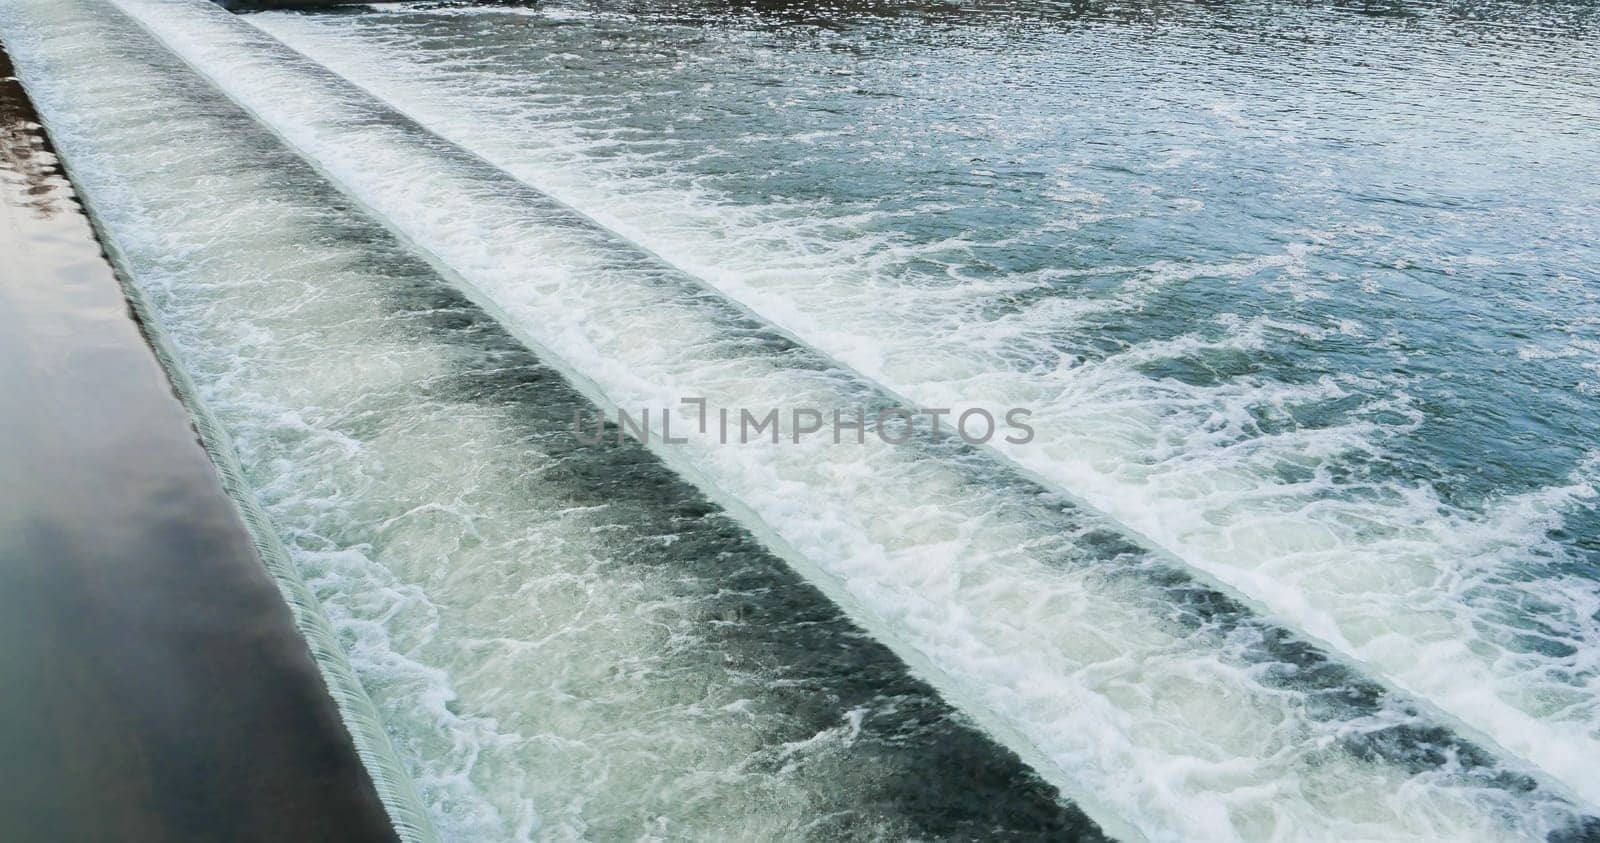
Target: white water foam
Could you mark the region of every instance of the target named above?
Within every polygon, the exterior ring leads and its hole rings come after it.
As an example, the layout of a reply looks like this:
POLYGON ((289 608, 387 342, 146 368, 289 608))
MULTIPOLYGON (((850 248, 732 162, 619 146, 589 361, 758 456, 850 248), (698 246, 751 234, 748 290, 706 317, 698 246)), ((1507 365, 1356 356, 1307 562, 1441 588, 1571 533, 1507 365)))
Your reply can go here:
MULTIPOLYGON (((801 694, 770 695, 763 676, 742 676, 703 635, 707 599, 734 586, 687 589, 682 568, 650 565, 636 549, 679 537, 652 534, 626 501, 574 506, 561 474, 571 456, 530 437, 514 406, 456 398, 449 386, 472 352, 428 334, 402 302, 432 282, 432 274, 391 244, 369 242, 374 223, 326 200, 339 198, 237 111, 217 109, 221 98, 98 2, 52 1, 8 6, 0 16, 8 47, 27 65, 34 93, 156 335, 172 341, 166 356, 225 475, 261 541, 289 554, 275 570, 363 749, 393 741, 428 808, 394 815, 403 840, 432 840, 429 815, 448 840, 705 839, 808 837, 840 809, 838 782, 873 786, 849 752, 865 712, 854 711, 797 741, 774 742, 772 725, 801 694), (345 651, 381 710, 381 720, 345 665, 345 651), (166 72, 145 62, 141 49, 175 66, 166 72)), ((873 837, 897 837, 894 819, 862 815, 852 825, 873 837)), ((411 780, 366 758, 379 782, 410 793, 411 780)))
MULTIPOLYGON (((987 319, 979 310, 1000 291, 1044 288, 1051 272, 998 281, 910 277, 903 269, 917 259, 943 265, 964 243, 912 244, 889 235, 856 235, 851 221, 804 205, 741 206, 627 148, 626 139, 572 123, 560 96, 475 66, 472 88, 448 65, 430 64, 311 17, 261 16, 255 23, 429 127, 695 276, 811 346, 923 406, 1034 407, 1039 439, 1026 446, 995 445, 1030 474, 1106 513, 1191 566, 1551 773, 1592 803, 1600 803, 1600 780, 1591 773, 1600 748, 1600 630, 1591 608, 1600 600, 1600 585, 1571 576, 1520 581, 1514 572, 1541 566, 1540 557, 1564 552, 1546 537, 1572 506, 1593 506, 1597 463, 1591 459, 1564 484, 1492 502, 1480 513, 1453 508, 1425 486, 1350 487, 1331 479, 1344 459, 1383 453, 1382 430, 1370 421, 1262 433, 1255 416, 1345 395, 1351 386, 1332 379, 1305 386, 1256 377, 1204 387, 1151 378, 1140 366, 1193 353, 1202 342, 1249 353, 1264 348, 1264 330, 1319 331, 1326 328, 1256 321, 1233 325, 1220 340, 1182 339, 1141 344, 1098 361, 1052 360, 1051 341, 1096 309, 1136 310, 1153 290, 1199 278, 1249 280, 1270 268, 1300 278, 1313 241, 1280 253, 1218 264, 1109 267, 1096 271, 1131 276, 1115 296, 1078 303, 1051 298, 1012 314, 987 319), (1504 644, 1521 630, 1501 613, 1532 601, 1547 603, 1548 634, 1577 653, 1554 657, 1504 644)), ((1308 282, 1292 282, 1288 293, 1304 296, 1308 282)))
MULTIPOLYGON (((1375 728, 1375 724, 1323 723, 1308 717, 1302 693, 1265 686, 1254 666, 1229 657, 1235 644, 1214 630, 1182 635, 1136 585, 1072 560, 1072 536, 1057 533, 1034 505, 968 481, 962 471, 882 444, 721 447, 692 431, 689 445, 654 445, 661 456, 742 517, 880 637, 1115 829, 1166 839, 1419 839, 1539 836, 1565 808, 1494 789, 1465 786, 1448 767, 1414 772, 1347 754, 1336 739, 1342 728, 1375 728)), ((603 405, 662 409, 686 395, 705 396, 713 406, 849 406, 834 374, 795 368, 748 351, 667 273, 505 182, 496 174, 394 121, 376 120, 368 103, 201 0, 124 0, 118 3, 432 258, 524 339, 537 346, 603 405)))

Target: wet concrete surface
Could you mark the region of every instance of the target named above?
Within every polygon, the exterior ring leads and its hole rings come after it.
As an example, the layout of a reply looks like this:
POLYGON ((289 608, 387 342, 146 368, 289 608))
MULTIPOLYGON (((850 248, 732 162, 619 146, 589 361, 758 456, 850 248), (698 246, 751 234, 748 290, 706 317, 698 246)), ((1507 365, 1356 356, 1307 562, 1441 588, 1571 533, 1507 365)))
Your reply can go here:
POLYGON ((394 840, 394 832, 293 620, 135 320, 2 49, 0 53, 0 270, 0 841, 394 840))

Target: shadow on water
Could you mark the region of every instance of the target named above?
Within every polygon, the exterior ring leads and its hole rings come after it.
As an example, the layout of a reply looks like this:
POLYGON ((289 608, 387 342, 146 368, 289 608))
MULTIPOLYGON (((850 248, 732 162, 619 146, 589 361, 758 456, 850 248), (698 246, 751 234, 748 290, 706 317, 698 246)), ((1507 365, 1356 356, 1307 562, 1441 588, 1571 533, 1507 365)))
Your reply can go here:
POLYGON ((481 310, 448 287, 422 283, 394 293, 399 321, 463 349, 461 368, 430 387, 450 400, 509 410, 540 450, 558 457, 558 468, 540 479, 567 489, 567 507, 605 507, 622 514, 613 526, 628 533, 622 564, 669 570, 681 596, 691 598, 703 647, 692 656, 713 659, 731 674, 762 677, 763 706, 783 715, 762 719, 770 752, 759 753, 751 762, 776 774, 788 762, 781 749, 847 722, 852 711, 866 711, 850 749, 849 781, 839 781, 829 790, 839 803, 822 807, 837 820, 815 829, 829 839, 845 839, 859 816, 887 820, 915 839, 1104 839, 1078 810, 1060 802, 1055 792, 1013 754, 984 736, 906 669, 898 657, 856 627, 833 603, 761 546, 749 533, 632 439, 621 443, 612 423, 599 444, 586 444, 571 432, 575 412, 591 419, 598 411, 481 310), (670 544, 650 539, 670 535, 670 544))

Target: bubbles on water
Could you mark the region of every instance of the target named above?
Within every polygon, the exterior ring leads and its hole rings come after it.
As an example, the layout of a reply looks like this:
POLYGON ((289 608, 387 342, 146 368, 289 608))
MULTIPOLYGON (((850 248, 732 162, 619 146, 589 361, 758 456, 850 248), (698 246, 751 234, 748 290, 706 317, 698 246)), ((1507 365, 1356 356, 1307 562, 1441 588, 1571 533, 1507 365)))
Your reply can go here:
MULTIPOLYGON (((543 74, 529 97, 516 45, 479 46, 472 66, 454 64, 448 48, 418 60, 407 20, 398 16, 344 37, 285 20, 264 21, 446 133, 472 125, 469 146, 718 288, 852 368, 922 401, 1040 406, 1049 432, 1037 448, 1010 456, 1424 695, 1528 753, 1561 767, 1558 731, 1582 722, 1562 717, 1539 724, 1550 707, 1534 701, 1562 686, 1512 663, 1552 657, 1518 588, 1452 585, 1463 562, 1551 590, 1585 584, 1548 570, 1538 553, 1551 552, 1568 568, 1587 565, 1572 544, 1538 538, 1560 522, 1506 520, 1501 502, 1563 486, 1547 468, 1518 488, 1475 485, 1448 461, 1455 432, 1440 430, 1441 375, 1413 374, 1432 340, 1415 318, 1350 298, 1389 290, 1439 303, 1456 275, 1506 272, 1509 261, 1448 251, 1471 218, 1455 199, 1441 199, 1442 231, 1408 231, 1404 211, 1359 214, 1337 204, 1362 188, 1334 183, 1337 167, 1367 167, 1361 157, 1325 152, 1304 118, 1260 115, 1248 64, 1227 71, 1246 81, 1243 96, 1205 102, 1198 139, 1224 141, 1310 177, 1298 188, 1333 208, 1330 224, 1307 230, 1294 218, 1284 233, 1300 239, 1253 256, 1115 265, 1072 241, 1038 240, 1033 206, 983 192, 1004 171, 965 160, 956 175, 985 172, 983 186, 952 179, 907 195, 897 180, 910 172, 944 178, 892 142, 931 114, 972 109, 959 99, 991 55, 941 47, 942 78, 887 110, 838 98, 832 107, 862 119, 831 134, 803 133, 806 149, 821 143, 878 180, 875 194, 837 180, 812 151, 769 164, 776 191, 753 189, 741 157, 708 134, 704 153, 646 152, 652 115, 636 110, 619 125, 604 109, 606 84, 559 72, 543 74), (990 219, 1013 213, 1021 228, 992 234, 980 224, 955 237, 939 227, 979 201, 990 219), (1422 658, 1444 642, 1482 671, 1466 682, 1430 670, 1422 658), (433 62, 431 86, 388 87, 385 72, 433 62), (1193 321, 1198 303, 1220 299, 1241 310, 1210 325, 1193 321), (1351 252, 1370 245, 1390 268, 1372 275, 1351 252), (1282 314, 1337 305, 1322 325, 1282 314), (1499 542, 1462 543, 1460 535, 1498 533, 1499 542), (1062 270, 1041 248, 1089 268, 1062 270), (1295 371, 1309 364, 1329 370, 1306 377, 1295 371), (1507 707, 1481 700, 1487 685, 1507 707)), ((1130 224, 1107 227, 1143 244, 1159 208, 1262 216, 1272 208, 1195 180, 1226 174, 1288 198, 1281 178, 1259 174, 1227 146, 1192 143, 1166 151, 1157 166, 1114 151, 1057 168, 1051 204, 1138 209, 1130 224), (1178 193, 1177 205, 1146 201, 1178 193)), ((828 55, 733 34, 708 49, 754 54, 792 68, 783 109, 751 102, 760 118, 784 127, 786 107, 825 102, 828 55)), ((974 150, 1009 153, 1040 131, 1022 119, 1000 131, 982 120, 964 131, 974 150)), ((628 73, 635 84, 665 93, 684 83, 679 71, 645 64, 628 73)), ((903 71, 902 56, 879 51, 857 69, 903 71)), ((1408 186, 1392 208, 1421 208, 1439 203, 1408 186)), ((1092 113, 1112 131, 1129 125, 1131 109, 1092 113)), ((1178 245, 1211 247, 1191 221, 1178 245)), ((1042 54, 1021 48, 1005 61, 1040 63, 1042 54)), ((1182 114, 1185 93, 1163 88, 1182 114)), ((1237 228, 1229 236, 1244 243, 1257 229, 1237 228)), ((716 98, 740 95, 713 79, 716 98)), ((676 37, 669 28, 650 32, 668 44, 676 37)))

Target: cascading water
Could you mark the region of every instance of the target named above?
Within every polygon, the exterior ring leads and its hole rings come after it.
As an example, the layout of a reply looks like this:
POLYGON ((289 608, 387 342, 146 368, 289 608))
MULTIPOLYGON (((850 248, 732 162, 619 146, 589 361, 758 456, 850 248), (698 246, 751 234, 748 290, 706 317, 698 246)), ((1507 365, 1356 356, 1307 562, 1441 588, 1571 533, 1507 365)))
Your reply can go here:
MULTIPOLYGON (((1344 383, 1229 370, 1253 353, 1270 362, 1298 323, 1266 308, 1277 288, 1211 336, 1178 313, 1138 320, 1168 290, 1205 278, 1305 277, 1307 250, 1193 266, 1112 264, 1090 249, 1063 268, 979 225, 951 187, 889 199, 846 178, 794 181, 818 168, 789 145, 821 144, 866 175, 899 159, 785 131, 771 178, 734 166, 712 130, 681 144, 650 108, 619 109, 556 71, 515 80, 531 48, 549 65, 603 71, 551 46, 578 34, 563 11, 250 18, 391 102, 389 106, 198 0, 103 1, 39 2, 5 6, 0 21, 102 226, 237 452, 245 474, 331 618, 439 829, 447 838, 1096 835, 1020 764, 1010 749, 1115 834, 1163 839, 1525 839, 1581 833, 1581 812, 1542 780, 1571 772, 1495 721, 1337 634, 1360 616, 1379 621, 1397 653, 1446 621, 1528 589, 1514 577, 1466 578, 1445 604, 1390 605, 1398 583, 1454 548, 1518 552, 1524 536, 1543 537, 1550 577, 1578 577, 1582 546, 1552 529, 1587 493, 1581 459, 1521 495, 1423 501, 1451 530, 1389 519, 1396 501, 1370 474, 1417 408, 1344 383), (1038 451, 879 442, 722 445, 689 427, 684 444, 583 444, 566 426, 590 405, 659 411, 695 395, 714 407, 851 407, 889 402, 884 387, 916 398, 1032 406, 1038 451), (1400 561, 1285 587, 1267 575, 1308 572, 1305 527, 1324 511, 1400 561), (1179 569, 1162 548, 1374 667, 1411 697, 1364 678, 1179 569), (1230 536, 1231 563, 1271 550, 1282 565, 1242 582, 1206 562, 1210 535, 1230 536), (1350 476, 1372 491, 1308 509, 1282 505, 1350 476), (1147 485, 1153 521, 1139 521, 1112 493, 1147 485), (805 201, 762 205, 734 188, 764 182, 805 201), (1453 735, 1433 704, 1483 731, 1487 747, 1453 735), (956 221, 994 242, 961 242, 940 229, 956 221), (1320 599, 1338 586, 1354 608, 1329 615, 1320 599), (1233 518, 1263 514, 1247 547, 1233 518), (211 83, 191 74, 136 28, 134 20, 211 83), (1075 506, 1046 487, 1088 499, 1105 517, 1075 506), (1496 757, 1501 744, 1545 767, 1496 757)), ((707 56, 731 48, 832 76, 828 51, 737 25, 708 36, 707 56)), ((1024 215, 1044 213, 994 186, 999 167, 969 162, 972 195, 1024 215)), ((678 22, 601 16, 584 27, 632 27, 656 39, 690 37, 678 22)), ((625 67, 655 69, 664 100, 695 92, 664 54, 625 67)), ((1549 598, 1508 622, 1549 617, 1548 642, 1561 641, 1573 610, 1549 598)), ((1504 635, 1492 640, 1527 658, 1592 658, 1504 635)), ((891 135, 928 117, 889 110, 865 129, 891 135)), ((1171 199, 1157 190, 1129 200, 1134 216, 1171 199)), ((914 63, 917 48, 887 40, 883 56, 914 63)))
POLYGON ((425 124, 729 295, 802 341, 925 407, 1037 407, 1040 437, 1025 445, 995 445, 1041 481, 1090 504, 1227 587, 1600 800, 1600 655, 1596 397, 1600 183, 1592 174, 1597 55, 1583 17, 1531 28, 1453 32, 1425 5, 1423 34, 1338 13, 1253 11, 1255 26, 1230 31, 1199 15, 1150 38, 1116 20, 1037 22, 1020 13, 955 15, 945 29, 861 16, 846 31, 765 28, 700 9, 592 14, 583 5, 531 14, 389 14, 338 27, 318 17, 260 16, 256 23, 425 124), (1496 75, 1481 75, 1475 34, 1496 36, 1496 75), (1289 35, 1318 28, 1318 50, 1303 54, 1289 35), (1496 89, 1509 76, 1522 83, 1514 99, 1496 89), (1453 74, 1454 91, 1432 89, 1440 74, 1453 74))
POLYGON ((35 88, 151 318, 233 442, 245 476, 294 560, 318 594, 445 839, 774 835, 965 836, 981 833, 1098 839, 1091 825, 1002 749, 989 742, 752 540, 635 445, 579 445, 566 429, 584 399, 233 107, 132 29, 96 3, 49 3, 7 21, 7 41, 43 80, 35 88))

